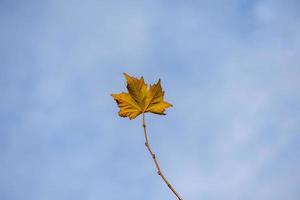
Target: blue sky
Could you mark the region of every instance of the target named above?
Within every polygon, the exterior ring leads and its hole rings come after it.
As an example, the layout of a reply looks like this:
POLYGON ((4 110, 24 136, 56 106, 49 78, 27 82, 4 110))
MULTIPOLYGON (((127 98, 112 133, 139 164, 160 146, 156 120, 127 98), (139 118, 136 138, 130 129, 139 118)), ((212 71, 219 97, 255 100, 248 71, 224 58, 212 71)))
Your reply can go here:
POLYGON ((270 0, 252 1, 248 0, 204 1, 103 1, 93 0, 79 1, 57 0, 33 1, 1 0, 0 5, 0 123, 0 200, 63 200, 67 199, 90 200, 107 199, 111 200, 128 199, 176 199, 156 174, 152 161, 145 149, 140 117, 131 121, 117 116, 118 109, 110 94, 125 91, 123 71, 138 77, 143 75, 148 83, 152 83, 161 78, 166 100, 174 105, 165 116, 146 115, 150 140, 166 176, 185 200, 201 199, 214 200, 222 199, 235 200, 298 200, 300 196, 300 78, 300 4, 298 0, 270 0))

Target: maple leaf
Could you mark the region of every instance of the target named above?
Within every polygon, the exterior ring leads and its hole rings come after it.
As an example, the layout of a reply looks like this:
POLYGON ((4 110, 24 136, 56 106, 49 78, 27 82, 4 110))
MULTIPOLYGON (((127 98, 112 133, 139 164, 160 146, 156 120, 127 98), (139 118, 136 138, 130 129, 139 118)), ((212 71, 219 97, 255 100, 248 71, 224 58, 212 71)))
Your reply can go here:
POLYGON ((124 117, 129 117, 129 119, 134 119, 139 115, 143 113, 150 112, 156 114, 165 115, 166 108, 173 106, 164 100, 164 91, 162 90, 160 78, 156 84, 151 85, 148 87, 143 78, 138 79, 129 75, 124 73, 127 83, 127 87, 128 93, 123 92, 119 94, 111 94, 111 95, 117 103, 120 109, 119 116, 124 117))
POLYGON ((124 73, 127 83, 127 87, 128 93, 122 92, 118 94, 111 94, 120 109, 119 116, 124 117, 129 117, 130 120, 135 118, 142 113, 142 124, 144 131, 145 145, 152 158, 156 168, 158 174, 169 188, 179 200, 183 200, 169 182, 162 172, 158 162, 156 158, 156 154, 154 154, 149 142, 146 129, 145 112, 152 112, 150 113, 165 115, 165 110, 172 105, 164 100, 164 91, 162 90, 160 78, 156 84, 148 86, 142 76, 140 79, 136 78, 124 73))

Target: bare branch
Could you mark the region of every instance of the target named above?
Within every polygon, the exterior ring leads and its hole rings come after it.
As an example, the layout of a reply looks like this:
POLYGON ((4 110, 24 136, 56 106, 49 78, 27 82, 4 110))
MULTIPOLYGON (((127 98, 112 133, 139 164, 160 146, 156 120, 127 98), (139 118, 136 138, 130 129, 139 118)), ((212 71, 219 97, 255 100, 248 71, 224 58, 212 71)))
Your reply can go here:
POLYGON ((163 180, 169 188, 176 196, 178 199, 179 200, 183 200, 172 186, 169 182, 164 175, 161 170, 158 162, 157 161, 156 157, 151 148, 149 142, 146 129, 145 116, 145 115, 143 112, 142 121, 143 119, 142 124, 144 131, 145 141, 145 145, 153 160, 158 174, 163 180))

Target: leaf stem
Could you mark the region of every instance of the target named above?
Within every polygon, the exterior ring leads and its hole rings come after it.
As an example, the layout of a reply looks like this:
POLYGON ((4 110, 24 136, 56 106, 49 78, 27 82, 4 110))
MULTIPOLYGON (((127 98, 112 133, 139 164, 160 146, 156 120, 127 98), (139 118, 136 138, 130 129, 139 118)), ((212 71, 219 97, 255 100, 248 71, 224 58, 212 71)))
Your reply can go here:
POLYGON ((149 142, 146 129, 145 116, 145 115, 143 112, 142 119, 142 124, 144 131, 145 141, 145 145, 153 160, 156 168, 157 170, 158 175, 162 178, 165 183, 178 199, 179 200, 183 200, 172 186, 169 182, 164 175, 161 170, 158 162, 157 161, 156 157, 151 148, 149 142))

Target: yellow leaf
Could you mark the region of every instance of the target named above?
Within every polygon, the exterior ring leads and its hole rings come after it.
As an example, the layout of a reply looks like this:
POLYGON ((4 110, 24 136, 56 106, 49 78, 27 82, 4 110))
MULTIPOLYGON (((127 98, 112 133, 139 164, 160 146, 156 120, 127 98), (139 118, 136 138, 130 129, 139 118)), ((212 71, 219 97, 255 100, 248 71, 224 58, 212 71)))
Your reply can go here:
POLYGON ((159 80, 156 84, 152 85, 148 88, 147 84, 144 81, 143 76, 139 79, 136 78, 124 73, 127 83, 128 93, 112 94, 112 96, 117 103, 120 109, 119 116, 124 117, 129 117, 129 119, 135 119, 139 114, 149 112, 164 115, 166 108, 173 106, 164 100, 164 91, 163 91, 159 80))

